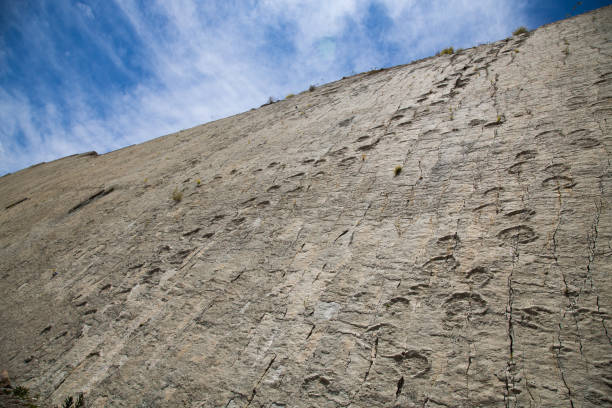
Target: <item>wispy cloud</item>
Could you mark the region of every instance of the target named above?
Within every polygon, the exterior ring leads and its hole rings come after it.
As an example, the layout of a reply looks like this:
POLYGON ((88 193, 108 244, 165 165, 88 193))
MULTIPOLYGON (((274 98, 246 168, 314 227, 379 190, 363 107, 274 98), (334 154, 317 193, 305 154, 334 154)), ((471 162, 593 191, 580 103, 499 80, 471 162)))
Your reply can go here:
POLYGON ((5 9, 0 41, 0 99, 0 173, 17 170, 32 164, 87 150, 108 151, 259 106, 270 96, 280 97, 306 89, 311 83, 323 83, 372 68, 399 64, 430 55, 447 46, 466 47, 503 38, 525 21, 524 5, 516 0, 382 1, 351 0, 321 1, 195 1, 191 0, 138 2, 129 0, 105 3, 90 3, 84 0, 76 3, 58 1, 24 10, 5 9))
POLYGON ((94 15, 92 10, 91 7, 86 4, 78 2, 77 1, 76 6, 79 8, 83 14, 89 18, 94 18, 94 15))

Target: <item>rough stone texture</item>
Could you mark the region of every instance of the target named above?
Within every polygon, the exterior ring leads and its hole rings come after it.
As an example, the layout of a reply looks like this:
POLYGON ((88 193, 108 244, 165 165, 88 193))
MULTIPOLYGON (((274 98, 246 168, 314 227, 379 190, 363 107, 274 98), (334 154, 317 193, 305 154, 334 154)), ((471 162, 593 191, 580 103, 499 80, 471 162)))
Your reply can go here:
POLYGON ((612 122, 612 6, 502 41, 385 70, 359 74, 262 108, 103 155, 84 154, 37 166, 0 178, 0 348, 0 368, 7 368, 14 379, 53 403, 83 390, 90 406, 135 407, 164 406, 213 407, 475 407, 479 406, 592 407, 612 404, 612 347, 608 329, 612 298, 611 136, 612 122), (184 193, 181 203, 171 199, 176 187, 184 193))

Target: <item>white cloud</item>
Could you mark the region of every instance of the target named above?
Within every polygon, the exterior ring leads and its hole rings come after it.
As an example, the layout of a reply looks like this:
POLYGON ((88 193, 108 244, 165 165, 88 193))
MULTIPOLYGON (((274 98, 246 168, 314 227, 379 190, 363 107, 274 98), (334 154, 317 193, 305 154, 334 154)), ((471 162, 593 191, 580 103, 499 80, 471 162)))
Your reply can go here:
MULTIPOLYGON (((33 163, 87 150, 107 151, 250 109, 264 103, 269 95, 280 97, 306 89, 310 83, 334 80, 348 74, 382 66, 386 51, 370 36, 363 23, 371 2, 366 0, 298 1, 265 0, 240 6, 224 1, 197 2, 193 0, 147 2, 147 11, 139 9, 140 2, 126 0, 115 2, 145 47, 140 50, 150 74, 124 93, 117 93, 106 100, 104 116, 91 105, 91 90, 86 83, 75 83, 60 100, 51 92, 36 95, 44 107, 34 103, 31 95, 0 90, 0 173, 28 166, 33 163), (290 56, 269 51, 275 48, 266 40, 266 29, 282 27, 288 29, 294 53, 290 56), (13 138, 19 128, 26 137, 21 142, 13 138)), ((449 45, 465 47, 506 37, 522 18, 520 4, 513 0, 497 0, 405 1, 381 0, 391 21, 385 32, 384 40, 399 50, 392 62, 403 63, 432 54, 449 45)), ((125 53, 104 33, 97 32, 86 20, 95 17, 93 9, 82 2, 76 4, 83 17, 77 21, 79 29, 125 74, 137 79, 126 67, 121 56, 125 53)), ((58 72, 68 69, 67 75, 80 78, 62 57, 66 51, 49 42, 51 27, 28 27, 35 35, 39 50, 58 72)))
POLYGON ((85 16, 92 19, 95 18, 93 11, 92 11, 91 7, 83 3, 77 2, 76 5, 81 11, 85 16))

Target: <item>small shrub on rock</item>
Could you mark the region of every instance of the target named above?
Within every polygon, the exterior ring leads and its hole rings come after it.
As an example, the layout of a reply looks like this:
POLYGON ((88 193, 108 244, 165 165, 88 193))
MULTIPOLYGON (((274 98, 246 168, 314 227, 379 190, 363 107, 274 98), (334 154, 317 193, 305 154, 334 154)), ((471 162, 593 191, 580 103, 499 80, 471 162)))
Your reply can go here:
POLYGON ((516 30, 513 31, 513 36, 515 36, 526 33, 528 32, 527 28, 523 26, 521 26, 516 29, 516 30))

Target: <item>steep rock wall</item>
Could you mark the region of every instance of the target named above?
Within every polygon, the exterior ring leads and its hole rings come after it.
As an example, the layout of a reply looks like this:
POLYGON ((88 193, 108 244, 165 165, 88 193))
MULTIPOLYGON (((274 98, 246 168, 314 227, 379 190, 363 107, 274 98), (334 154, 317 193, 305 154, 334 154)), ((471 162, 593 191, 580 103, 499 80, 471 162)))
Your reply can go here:
POLYGON ((287 407, 596 406, 611 404, 611 346, 608 328, 612 297, 612 239, 610 150, 612 146, 612 8, 608 7, 502 41, 338 81, 275 104, 103 155, 83 154, 36 166, 0 178, 0 368, 7 368, 14 379, 53 402, 82 390, 91 406, 287 407), (180 203, 171 198, 176 188, 183 193, 180 203))

